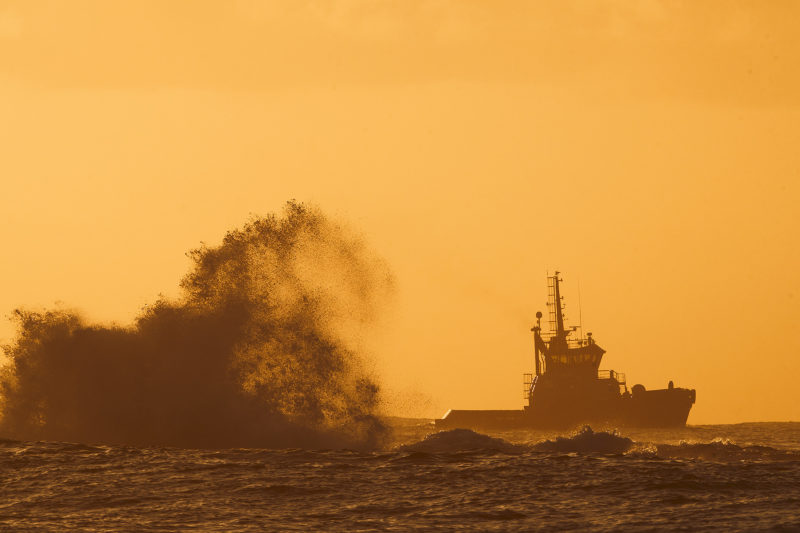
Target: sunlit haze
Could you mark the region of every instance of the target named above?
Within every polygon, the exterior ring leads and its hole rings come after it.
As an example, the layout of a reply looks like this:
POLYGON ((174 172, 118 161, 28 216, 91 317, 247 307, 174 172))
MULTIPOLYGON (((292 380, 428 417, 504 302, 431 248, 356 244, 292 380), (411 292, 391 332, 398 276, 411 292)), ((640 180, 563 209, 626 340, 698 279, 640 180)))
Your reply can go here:
MULTIPOLYGON (((698 391, 688 424, 800 420, 800 250, 800 38, 796 29, 800 5, 790 2, 370 2, 1 2, 0 8, 0 312, 7 317, 17 307, 77 309, 90 320, 125 324, 161 294, 174 297, 190 263, 185 254, 204 242, 213 245, 252 216, 280 212, 288 199, 309 203, 360 235, 393 272, 394 290, 364 339, 393 415, 440 417, 448 408, 522 408, 522 373, 532 371, 535 312, 545 310, 547 272, 561 271, 569 325, 581 323, 607 352, 602 367, 625 372, 630 383, 663 389, 669 381, 698 391)), ((1 321, 0 341, 12 341, 13 322, 1 321)))

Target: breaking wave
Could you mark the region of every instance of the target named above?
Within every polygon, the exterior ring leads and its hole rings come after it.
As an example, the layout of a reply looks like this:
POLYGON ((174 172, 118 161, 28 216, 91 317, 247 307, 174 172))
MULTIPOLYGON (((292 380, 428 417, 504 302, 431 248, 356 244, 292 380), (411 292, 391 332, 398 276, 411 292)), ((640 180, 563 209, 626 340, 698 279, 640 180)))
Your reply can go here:
POLYGON ((429 435, 419 442, 398 447, 400 451, 432 453, 441 453, 479 450, 484 451, 494 450, 509 453, 521 453, 527 450, 527 446, 512 444, 500 438, 495 438, 467 429, 454 429, 436 433, 429 435))
POLYGON ((800 461, 800 452, 793 450, 783 450, 761 445, 740 446, 731 442, 718 440, 706 443, 689 443, 683 442, 677 445, 667 444, 655 444, 655 450, 649 449, 650 453, 662 458, 677 459, 693 459, 722 462, 739 461, 800 461))
POLYGON ((396 451, 433 454, 444 454, 470 451, 489 452, 500 452, 512 454, 531 453, 538 454, 615 455, 623 458, 640 459, 698 460, 720 462, 759 461, 800 461, 800 450, 787 450, 759 445, 741 446, 726 440, 719 439, 710 442, 669 444, 660 443, 638 442, 614 432, 594 431, 588 425, 569 436, 561 436, 531 444, 517 444, 466 429, 454 429, 431 434, 418 442, 397 447, 396 451))
POLYGON ((313 208, 289 201, 282 216, 254 218, 242 228, 228 232, 220 246, 203 246, 189 253, 194 265, 181 282, 182 295, 176 302, 163 298, 144 309, 129 328, 88 323, 77 312, 16 310, 17 334, 15 341, 4 349, 9 361, 0 374, 1 436, 17 439, 203 447, 370 447, 380 444, 387 430, 375 415, 379 402, 379 387, 367 371, 351 335, 369 321, 391 284, 386 267, 354 236, 313 208))
POLYGON ((616 433, 600 432, 593 431, 591 427, 586 426, 570 437, 558 437, 554 440, 548 440, 535 445, 534 450, 541 451, 567 453, 588 453, 611 454, 621 454, 629 451, 634 445, 634 441, 626 437, 621 436, 616 433))
POLYGON ((800 460, 800 452, 792 450, 784 450, 759 445, 741 446, 727 440, 719 439, 709 442, 669 444, 659 443, 637 442, 616 432, 593 431, 591 427, 586 426, 569 437, 560 437, 535 444, 532 449, 536 451, 566 453, 591 454, 621 454, 633 457, 644 457, 669 459, 699 460, 724 462, 746 460, 750 461, 761 460, 771 461, 788 460, 800 460))

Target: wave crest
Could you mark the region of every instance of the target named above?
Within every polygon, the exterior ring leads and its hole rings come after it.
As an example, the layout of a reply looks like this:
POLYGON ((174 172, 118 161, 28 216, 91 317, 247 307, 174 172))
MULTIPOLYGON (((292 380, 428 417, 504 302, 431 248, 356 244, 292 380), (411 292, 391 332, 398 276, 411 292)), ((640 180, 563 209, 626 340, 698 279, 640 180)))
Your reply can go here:
POLYGON ((672 459, 692 459, 721 462, 740 461, 800 461, 800 452, 792 450, 783 450, 761 445, 740 446, 728 441, 716 440, 708 443, 694 443, 682 442, 676 445, 668 444, 657 444, 655 452, 658 457, 672 459))
POLYGON ((548 440, 537 444, 533 447, 538 451, 587 454, 591 453, 608 454, 622 454, 632 449, 634 441, 626 437, 621 436, 615 432, 595 432, 590 426, 585 426, 576 433, 568 437, 558 437, 554 440, 548 440))
POLYGON ((525 446, 513 444, 499 438, 492 437, 467 429, 452 429, 431 434, 416 443, 400 446, 397 450, 411 452, 436 453, 447 453, 467 451, 498 451, 506 453, 521 453, 529 449, 525 446))

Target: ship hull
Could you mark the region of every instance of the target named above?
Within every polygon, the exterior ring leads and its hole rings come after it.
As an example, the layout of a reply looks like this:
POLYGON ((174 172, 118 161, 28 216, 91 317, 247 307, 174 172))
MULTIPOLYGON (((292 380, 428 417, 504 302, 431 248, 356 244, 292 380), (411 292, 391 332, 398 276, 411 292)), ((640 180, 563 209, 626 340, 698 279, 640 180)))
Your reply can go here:
POLYGON ((435 421, 437 429, 453 429, 457 428, 498 431, 520 429, 567 429, 583 425, 623 427, 681 427, 685 426, 691 407, 695 400, 695 394, 693 390, 675 388, 642 392, 633 396, 571 398, 569 402, 539 402, 520 410, 451 410, 441 419, 435 421))

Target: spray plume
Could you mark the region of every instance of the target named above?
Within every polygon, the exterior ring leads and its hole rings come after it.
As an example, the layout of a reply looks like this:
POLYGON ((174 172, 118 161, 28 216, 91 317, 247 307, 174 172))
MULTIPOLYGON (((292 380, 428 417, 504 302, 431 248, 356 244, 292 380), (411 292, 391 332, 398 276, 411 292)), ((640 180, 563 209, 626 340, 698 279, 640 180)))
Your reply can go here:
POLYGON ((0 374, 1 433, 11 438, 192 447, 373 447, 381 443, 386 431, 375 415, 380 392, 346 333, 368 321, 391 282, 385 266, 366 249, 362 242, 314 208, 289 201, 281 218, 274 215, 253 219, 242 228, 229 232, 218 247, 203 246, 189 253, 194 266, 181 282, 182 295, 178 301, 162 299, 144 309, 130 328, 89 324, 73 311, 14 311, 19 331, 14 342, 3 348, 9 360, 0 374))

